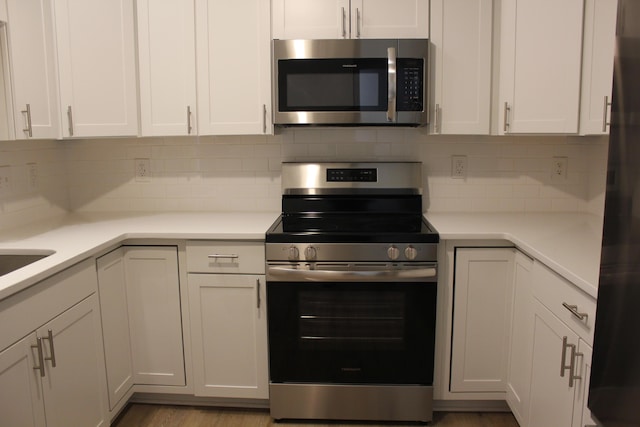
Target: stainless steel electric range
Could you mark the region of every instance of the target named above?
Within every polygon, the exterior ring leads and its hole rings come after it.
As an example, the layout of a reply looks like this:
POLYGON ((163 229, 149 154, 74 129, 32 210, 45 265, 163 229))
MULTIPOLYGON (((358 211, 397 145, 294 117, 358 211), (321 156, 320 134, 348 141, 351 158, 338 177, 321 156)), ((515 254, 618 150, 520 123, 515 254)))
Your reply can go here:
POLYGON ((412 421, 427 422, 432 419, 433 380, 436 309, 438 235, 422 215, 421 164, 413 162, 388 163, 284 163, 282 169, 282 214, 266 234, 268 324, 269 340, 271 416, 275 419, 326 419, 412 421))

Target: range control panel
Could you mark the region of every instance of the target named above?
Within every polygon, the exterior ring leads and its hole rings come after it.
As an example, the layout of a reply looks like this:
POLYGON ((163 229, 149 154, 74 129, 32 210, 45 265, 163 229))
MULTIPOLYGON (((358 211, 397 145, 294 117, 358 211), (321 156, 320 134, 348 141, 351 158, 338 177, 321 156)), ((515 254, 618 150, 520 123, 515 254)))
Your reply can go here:
POLYGON ((377 182, 377 169, 373 168, 362 168, 354 169, 341 168, 337 169, 327 169, 327 182, 377 182))

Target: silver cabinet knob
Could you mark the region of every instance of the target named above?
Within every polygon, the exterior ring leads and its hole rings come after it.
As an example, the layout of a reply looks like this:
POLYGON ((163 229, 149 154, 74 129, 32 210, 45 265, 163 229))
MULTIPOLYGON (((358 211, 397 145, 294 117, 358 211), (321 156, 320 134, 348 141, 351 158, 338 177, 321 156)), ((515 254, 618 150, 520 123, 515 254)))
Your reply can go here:
POLYGON ((312 246, 308 246, 305 250, 305 258, 308 260, 312 260, 316 259, 317 255, 317 249, 312 246))
POLYGON ((299 249, 295 246, 291 246, 288 251, 288 259, 291 260, 297 260, 299 257, 299 249))
POLYGON ((405 248, 404 253, 405 257, 409 260, 414 260, 417 256, 417 249, 414 247, 410 245, 405 248))
POLYGON ((387 253, 388 257, 392 260, 397 260, 400 254, 400 251, 395 245, 391 245, 387 250, 387 253))

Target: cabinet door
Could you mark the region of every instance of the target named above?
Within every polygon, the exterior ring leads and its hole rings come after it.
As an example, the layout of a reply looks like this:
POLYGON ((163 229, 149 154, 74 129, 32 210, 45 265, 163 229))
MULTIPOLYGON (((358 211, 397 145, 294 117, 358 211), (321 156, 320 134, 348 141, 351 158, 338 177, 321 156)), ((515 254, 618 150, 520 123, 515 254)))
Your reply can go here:
POLYGON ((138 49, 140 84, 141 132, 145 136, 189 135, 197 133, 195 126, 196 96, 195 67, 195 21, 193 0, 174 0, 158 2, 151 0, 137 0, 137 21, 138 49))
POLYGON ((8 12, 11 21, 8 26, 10 49, 10 57, 9 61, 12 72, 13 100, 16 135, 16 139, 41 138, 59 138, 59 109, 57 95, 57 77, 55 71, 55 52, 51 2, 46 0, 7 0, 8 12))
POLYGON ((38 336, 43 338, 44 356, 53 360, 45 360, 45 376, 42 381, 46 411, 47 427, 85 426, 90 427, 108 425, 107 417, 106 388, 104 373, 104 358, 101 334, 100 314, 97 296, 94 294, 57 317, 37 331, 38 336), (51 330, 52 339, 48 338, 51 330))
POLYGON ((111 411, 117 403, 126 395, 133 385, 133 371, 130 338, 130 327, 128 310, 125 267, 124 262, 124 249, 120 248, 100 257, 97 261, 98 287, 100 298, 101 313, 105 354, 109 403, 111 411))
POLYGON ((7 426, 44 427, 45 423, 44 404, 39 371, 33 369, 39 365, 37 349, 30 347, 36 344, 37 339, 36 334, 33 333, 0 353, 0 412, 2 420, 2 424, 7 426))
POLYGON ((578 133, 583 19, 583 0, 504 0, 502 4, 500 83, 500 98, 499 133, 578 133))
POLYGON ((178 268, 177 247, 125 247, 125 265, 127 288, 128 311, 130 322, 130 332, 135 383, 151 385, 185 385, 185 373, 178 268))
POLYGON ((450 392, 504 392, 506 380, 507 346, 507 335, 510 318, 510 306, 513 276, 513 261, 514 253, 512 248, 457 248, 455 270, 451 377, 450 392))
POLYGON ((351 0, 351 38, 429 38, 429 0, 351 0))
POLYGON ((0 0, 0 21, 5 22, 7 22, 8 19, 7 14, 7 0, 0 0))
POLYGON ((598 425, 592 418, 590 411, 587 406, 589 388, 592 357, 592 347, 582 340, 579 340, 578 351, 580 355, 576 360, 576 374, 582 378, 576 384, 573 422, 572 427, 585 427, 598 425))
POLYGON ((516 251, 514 267, 513 293, 511 313, 511 328, 509 336, 509 358, 506 389, 506 400, 514 415, 521 426, 525 426, 528 418, 529 392, 531 377, 531 360, 533 348, 533 307, 532 276, 531 272, 533 264, 532 260, 520 252, 516 251))
POLYGON ((610 115, 610 106, 612 90, 613 69, 617 12, 617 0, 585 0, 585 20, 582 67, 582 89, 580 119, 580 134, 604 134, 609 132, 608 123, 610 115))
POLYGON ((266 297, 264 275, 231 275, 191 274, 189 276, 189 293, 191 316, 195 390, 196 395, 204 396, 267 399, 268 395, 267 335, 266 320, 266 297))
POLYGON ((333 39, 350 37, 350 7, 349 0, 272 0, 273 20, 273 39, 333 39))
POLYGON ((431 133, 439 134, 490 134, 491 79, 492 59, 492 36, 493 4, 492 0, 482 0, 474 2, 463 0, 431 0, 432 21, 431 30, 431 41, 435 51, 435 104, 432 109, 433 113, 431 133))
POLYGON ((0 21, 0 142, 14 138, 12 108, 12 104, 8 66, 7 44, 6 29, 7 26, 5 22, 0 21))
POLYGON ((200 134, 220 135, 257 134, 272 134, 271 113, 270 16, 269 3, 262 0, 237 0, 232 2, 223 0, 196 0, 196 9, 198 97, 198 128, 200 134))
POLYGON ((133 0, 54 0, 60 84, 60 109, 63 116, 62 133, 64 137, 83 137, 136 135, 138 130, 134 38, 134 11, 133 0))
POLYGON ((573 415, 574 388, 569 386, 569 377, 571 373, 569 369, 563 369, 564 376, 561 376, 561 367, 570 365, 571 353, 569 349, 563 349, 563 339, 567 338, 567 344, 578 345, 578 336, 538 301, 534 299, 534 339, 531 378, 529 421, 526 425, 530 427, 571 426, 573 415))

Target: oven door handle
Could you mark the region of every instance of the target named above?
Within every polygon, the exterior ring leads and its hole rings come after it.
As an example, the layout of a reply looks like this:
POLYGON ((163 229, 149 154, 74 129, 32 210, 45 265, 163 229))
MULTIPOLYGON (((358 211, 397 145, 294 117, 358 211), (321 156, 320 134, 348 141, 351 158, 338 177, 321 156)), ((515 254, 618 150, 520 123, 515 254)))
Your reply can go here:
POLYGON ((437 267, 406 269, 364 270, 307 270, 278 266, 268 266, 267 271, 268 280, 281 281, 312 281, 316 282, 343 281, 361 282, 374 281, 422 281, 420 280, 434 281, 437 275, 437 267))

